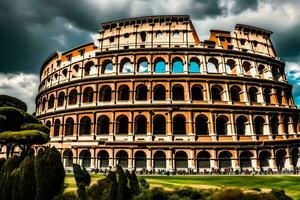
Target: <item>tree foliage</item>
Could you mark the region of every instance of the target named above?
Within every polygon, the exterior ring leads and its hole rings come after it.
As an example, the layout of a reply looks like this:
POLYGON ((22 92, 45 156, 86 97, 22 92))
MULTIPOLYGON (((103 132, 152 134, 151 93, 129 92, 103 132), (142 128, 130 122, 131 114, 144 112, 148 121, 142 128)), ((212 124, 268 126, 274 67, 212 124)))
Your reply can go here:
POLYGON ((73 170, 76 183, 76 184, 78 188, 77 193, 80 200, 85 200, 86 198, 86 187, 90 185, 91 181, 91 179, 90 175, 83 166, 82 170, 79 164, 73 164, 73 170))
POLYGON ((26 112, 27 111, 27 107, 26 103, 25 103, 22 101, 14 97, 6 95, 0 95, 0 107, 14 107, 22 110, 26 112))

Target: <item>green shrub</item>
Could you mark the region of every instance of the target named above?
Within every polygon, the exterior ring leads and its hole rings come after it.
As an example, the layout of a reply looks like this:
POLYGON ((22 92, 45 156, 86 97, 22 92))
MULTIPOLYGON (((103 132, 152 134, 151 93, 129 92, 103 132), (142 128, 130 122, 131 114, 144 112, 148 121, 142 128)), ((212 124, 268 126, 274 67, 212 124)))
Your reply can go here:
POLYGON ((217 190, 213 193, 212 198, 212 200, 242 200, 244 196, 243 197, 243 192, 239 189, 224 188, 224 189, 217 190))
POLYGON ((159 187, 155 187, 151 189, 150 192, 150 199, 153 200, 168 200, 168 196, 166 192, 165 192, 163 188, 159 187))
POLYGON ((73 170, 76 182, 77 188, 77 193, 80 200, 85 200, 86 198, 86 187, 90 185, 91 179, 90 175, 86 170, 85 168, 81 169, 80 165, 76 164, 73 164, 73 170))
POLYGON ((34 161, 34 157, 30 156, 27 156, 22 162, 18 168, 20 172, 19 177, 19 185, 20 199, 33 200, 35 199, 36 191, 36 185, 35 172, 34 161))

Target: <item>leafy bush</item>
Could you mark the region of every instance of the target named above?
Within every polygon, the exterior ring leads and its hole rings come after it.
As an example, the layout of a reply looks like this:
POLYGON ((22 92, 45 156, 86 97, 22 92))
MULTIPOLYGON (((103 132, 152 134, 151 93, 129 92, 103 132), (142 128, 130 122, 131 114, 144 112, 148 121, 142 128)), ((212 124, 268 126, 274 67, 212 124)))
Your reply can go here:
POLYGON ((243 197, 243 192, 239 189, 224 188, 224 189, 217 190, 213 193, 212 198, 212 200, 242 200, 244 196, 243 197))
POLYGON ((0 95, 0 107, 14 107, 22 110, 26 112, 27 111, 27 107, 26 103, 25 103, 22 101, 14 97, 6 95, 0 95))

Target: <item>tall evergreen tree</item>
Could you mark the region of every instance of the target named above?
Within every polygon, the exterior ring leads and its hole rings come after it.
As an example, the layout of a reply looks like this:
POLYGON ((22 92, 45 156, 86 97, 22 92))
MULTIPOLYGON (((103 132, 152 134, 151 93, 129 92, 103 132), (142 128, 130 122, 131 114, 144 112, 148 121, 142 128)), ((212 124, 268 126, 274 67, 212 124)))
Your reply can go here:
POLYGON ((22 162, 20 165, 19 169, 20 171, 19 186, 20 190, 20 200, 33 200, 35 199, 36 191, 36 180, 35 176, 34 157, 32 156, 27 156, 22 162))
POLYGON ((123 167, 117 166, 118 182, 118 200, 129 200, 131 196, 130 193, 130 191, 127 185, 127 178, 122 168, 123 167))
POLYGON ((85 168, 81 169, 80 165, 76 164, 73 164, 73 170, 76 182, 77 188, 77 193, 80 200, 86 200, 86 187, 90 185, 91 179, 90 175, 86 170, 85 168))

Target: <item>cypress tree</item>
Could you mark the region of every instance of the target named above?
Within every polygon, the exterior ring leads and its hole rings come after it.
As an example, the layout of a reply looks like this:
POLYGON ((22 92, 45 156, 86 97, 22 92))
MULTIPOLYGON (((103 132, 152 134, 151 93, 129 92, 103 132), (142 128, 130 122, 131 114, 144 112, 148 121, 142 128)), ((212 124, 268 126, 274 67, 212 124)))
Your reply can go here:
POLYGON ((73 164, 73 170, 76 182, 77 188, 77 193, 80 200, 85 200, 86 198, 86 187, 90 185, 91 179, 90 175, 86 170, 85 168, 81 169, 80 165, 76 164, 73 164))
POLYGON ((20 199, 23 200, 33 200, 35 199, 36 191, 36 185, 35 172, 34 161, 34 157, 30 156, 27 156, 22 162, 20 165, 19 169, 20 171, 19 186, 20 190, 20 199))
POLYGON ((16 169, 12 172, 11 177, 13 180, 12 195, 12 200, 19 200, 21 199, 20 192, 22 188, 21 189, 19 184, 20 178, 20 169, 18 168, 16 169))
POLYGON ((118 198, 116 199, 121 200, 129 200, 130 198, 130 191, 127 185, 127 178, 122 168, 123 167, 117 166, 118 182, 118 198))

